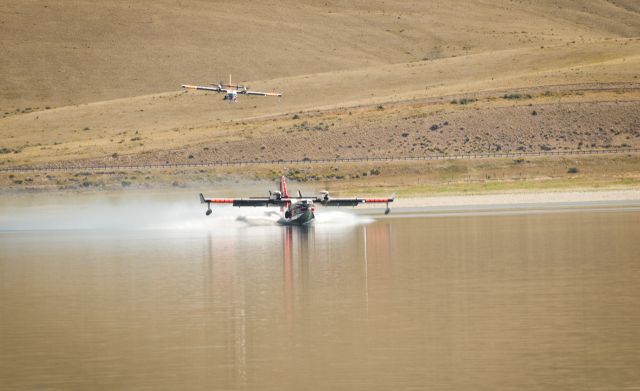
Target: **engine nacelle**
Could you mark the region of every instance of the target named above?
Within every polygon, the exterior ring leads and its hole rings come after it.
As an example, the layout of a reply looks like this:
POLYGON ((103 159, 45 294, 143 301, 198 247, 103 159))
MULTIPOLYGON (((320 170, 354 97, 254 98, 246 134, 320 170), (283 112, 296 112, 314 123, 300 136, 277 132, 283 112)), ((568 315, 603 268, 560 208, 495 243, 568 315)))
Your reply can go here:
POLYGON ((273 200, 280 200, 282 197, 282 195, 280 191, 274 191, 270 193, 270 198, 273 200))

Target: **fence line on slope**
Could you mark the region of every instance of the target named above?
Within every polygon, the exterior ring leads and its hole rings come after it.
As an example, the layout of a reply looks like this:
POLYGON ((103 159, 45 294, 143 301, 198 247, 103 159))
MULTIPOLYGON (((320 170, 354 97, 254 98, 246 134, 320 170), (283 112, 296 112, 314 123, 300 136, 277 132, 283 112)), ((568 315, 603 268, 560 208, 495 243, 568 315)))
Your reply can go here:
POLYGON ((180 168, 199 168, 233 166, 288 164, 311 164, 381 162, 416 161, 447 160, 501 158, 508 157, 517 158, 522 157, 586 155, 636 153, 640 152, 640 148, 615 148, 613 149, 581 150, 550 151, 524 152, 520 151, 449 155, 445 154, 417 156, 395 157, 366 157, 344 158, 311 159, 307 158, 299 159, 258 160, 248 161, 219 161, 200 163, 146 164, 124 165, 61 166, 24 166, 0 168, 0 172, 33 172, 56 171, 103 171, 126 170, 161 169, 180 168))

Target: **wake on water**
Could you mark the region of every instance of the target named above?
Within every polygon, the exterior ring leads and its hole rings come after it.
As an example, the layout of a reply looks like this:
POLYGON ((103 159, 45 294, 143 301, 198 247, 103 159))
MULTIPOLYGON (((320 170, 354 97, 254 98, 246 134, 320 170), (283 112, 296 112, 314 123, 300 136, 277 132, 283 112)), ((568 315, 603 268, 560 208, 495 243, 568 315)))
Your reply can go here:
MULTIPOLYGON (((285 221, 281 214, 267 208, 253 208, 249 209, 231 208, 219 208, 211 215, 206 217, 200 209, 195 215, 175 215, 153 224, 148 225, 143 229, 174 230, 195 230, 216 231, 226 229, 239 229, 248 227, 283 226, 285 221)), ((316 213, 316 217, 312 224, 318 227, 345 227, 372 223, 374 219, 367 216, 361 216, 342 211, 324 210, 316 213)))
MULTIPOLYGON (((222 207, 215 208, 212 215, 205 216, 203 207, 198 202, 131 200, 123 199, 113 200, 106 199, 81 202, 62 202, 56 205, 31 204, 19 206, 0 206, 0 231, 67 230, 125 230, 208 231, 223 232, 230 229, 240 229, 257 226, 279 226, 282 220, 281 213, 267 208, 244 208, 222 207)), ((343 211, 323 209, 316 211, 315 227, 345 227, 374 222, 374 218, 357 215, 343 211)))

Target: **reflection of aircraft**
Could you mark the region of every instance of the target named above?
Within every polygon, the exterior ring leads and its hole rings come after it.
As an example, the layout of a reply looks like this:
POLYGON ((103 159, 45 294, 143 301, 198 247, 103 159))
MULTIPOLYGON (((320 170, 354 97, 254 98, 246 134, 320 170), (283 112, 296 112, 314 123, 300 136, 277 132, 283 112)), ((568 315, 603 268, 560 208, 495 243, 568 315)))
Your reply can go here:
POLYGON ((355 206, 365 203, 386 203, 385 215, 390 212, 389 203, 394 201, 394 196, 387 198, 332 198, 327 191, 323 191, 320 196, 312 197, 303 197, 300 191, 298 191, 298 197, 290 197, 287 191, 285 177, 281 176, 280 191, 269 192, 269 197, 233 198, 205 198, 201 192, 200 197, 200 201, 207 204, 206 216, 212 214, 211 203, 218 204, 232 204, 233 206, 242 207, 277 206, 281 207, 281 211, 285 211, 284 215, 279 222, 288 225, 292 224, 301 225, 310 223, 315 217, 314 212, 315 210, 314 203, 318 203, 324 206, 355 206))
POLYGON ((309 308, 304 302, 308 298, 309 280, 309 264, 314 260, 314 252, 310 248, 314 239, 313 225, 305 225, 294 228, 290 226, 284 227, 282 231, 283 238, 282 242, 283 246, 283 282, 287 319, 292 326, 293 317, 296 301, 301 301, 302 308, 309 308))
POLYGON ((238 85, 233 85, 231 81, 231 74, 229 77, 229 84, 223 84, 223 82, 219 82, 218 85, 207 86, 187 85, 181 85, 182 88, 218 92, 225 93, 223 100, 227 100, 231 103, 236 103, 238 94, 254 95, 265 96, 275 96, 280 97, 283 95, 280 93, 272 93, 256 91, 250 91, 248 86, 238 85))

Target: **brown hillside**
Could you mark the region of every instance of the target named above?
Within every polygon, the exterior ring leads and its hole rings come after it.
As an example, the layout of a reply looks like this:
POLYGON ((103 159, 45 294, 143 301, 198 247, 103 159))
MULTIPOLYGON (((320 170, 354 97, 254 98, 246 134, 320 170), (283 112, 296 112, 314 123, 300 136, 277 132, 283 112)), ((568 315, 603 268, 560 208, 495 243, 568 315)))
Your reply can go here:
POLYGON ((575 0, 506 1, 432 1, 409 3, 401 1, 319 2, 172 2, 31 1, 4 5, 0 17, 0 75, 0 166, 120 164, 292 158, 377 157, 472 153, 500 150, 528 151, 626 147, 640 147, 640 7, 636 1, 575 0), (219 94, 179 91, 179 84, 216 82, 231 73, 236 81, 249 80, 255 89, 283 91, 283 99, 241 96, 237 105, 225 104, 219 94), (502 99, 502 95, 522 94, 523 99, 502 99), (435 132, 429 126, 449 123, 435 132), (465 100, 465 106, 450 103, 465 100))
MULTIPOLYGON (((520 48, 536 48, 574 42, 580 44, 612 38, 638 37, 640 29, 638 2, 594 0, 589 2, 569 0, 518 1, 497 0, 491 2, 438 0, 417 2, 393 1, 322 2, 308 1, 192 1, 98 2, 87 0, 38 1, 4 2, 0 16, 0 109, 9 113, 17 108, 54 107, 141 95, 173 90, 181 83, 215 82, 231 73, 239 80, 262 80, 445 58, 520 48)), ((387 89, 393 85, 393 80, 383 80, 387 89)), ((287 91, 287 84, 274 85, 287 91)))

